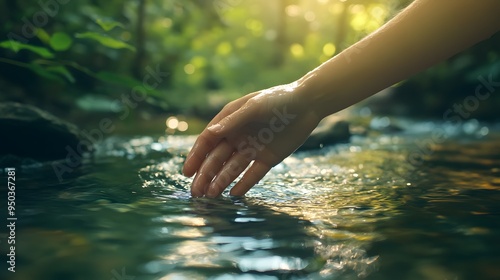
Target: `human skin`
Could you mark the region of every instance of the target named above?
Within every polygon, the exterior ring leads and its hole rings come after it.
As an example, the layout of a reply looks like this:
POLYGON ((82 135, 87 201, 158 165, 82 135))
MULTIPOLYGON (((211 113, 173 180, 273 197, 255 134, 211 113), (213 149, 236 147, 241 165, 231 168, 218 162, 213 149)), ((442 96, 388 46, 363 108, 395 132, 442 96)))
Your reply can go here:
POLYGON ((491 36, 500 30, 500 0, 415 0, 412 4, 379 29, 313 70, 294 82, 251 93, 227 104, 214 118, 200 134, 186 159, 183 169, 183 174, 190 177, 196 174, 191 187, 192 197, 215 197, 221 194, 240 174, 244 173, 242 177, 230 191, 231 195, 239 196, 243 195, 262 178, 270 169, 292 153, 304 142, 321 119, 360 101, 393 84, 411 76, 491 36))

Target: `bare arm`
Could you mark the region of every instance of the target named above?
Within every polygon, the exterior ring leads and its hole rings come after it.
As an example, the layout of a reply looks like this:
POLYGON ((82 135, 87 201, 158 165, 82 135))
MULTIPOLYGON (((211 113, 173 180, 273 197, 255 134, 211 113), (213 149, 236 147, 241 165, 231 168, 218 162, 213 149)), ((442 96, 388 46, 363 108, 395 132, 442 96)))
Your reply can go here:
POLYGON ((378 30, 304 76, 299 80, 300 93, 314 98, 314 102, 322 117, 334 113, 359 101, 387 87, 427 68, 438 62, 450 57, 499 31, 500 27, 500 0, 416 0, 406 9, 378 30))
POLYGON ((230 103, 214 118, 198 138, 193 148, 188 155, 183 170, 184 174, 188 176, 196 175, 191 188, 192 196, 219 196, 225 188, 243 172, 243 177, 231 190, 231 195, 243 195, 254 185, 273 167, 298 148, 306 139, 322 118, 347 107, 464 49, 496 33, 500 26, 500 0, 415 0, 409 7, 377 31, 310 72, 296 82, 252 93, 230 103))

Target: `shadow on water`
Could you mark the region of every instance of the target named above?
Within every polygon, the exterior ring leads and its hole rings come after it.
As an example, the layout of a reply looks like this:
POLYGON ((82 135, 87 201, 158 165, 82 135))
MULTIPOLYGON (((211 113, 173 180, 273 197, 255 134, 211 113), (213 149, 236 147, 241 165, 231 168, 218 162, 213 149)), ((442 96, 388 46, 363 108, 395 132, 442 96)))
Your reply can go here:
MULTIPOLYGON (((351 143, 317 151, 295 154, 277 166, 244 198, 221 197, 217 199, 191 198, 189 193, 190 179, 180 175, 183 158, 194 141, 194 137, 169 137, 159 140, 148 137, 128 139, 112 138, 101 144, 95 156, 87 161, 84 167, 70 174, 61 182, 54 179, 50 165, 19 171, 17 184, 16 273, 14 278, 2 268, 1 279, 164 279, 416 279, 442 279, 497 278, 500 247, 495 241, 500 232, 499 187, 500 150, 496 136, 473 141, 451 140, 445 144, 433 146, 422 166, 415 167, 408 163, 407 156, 414 148, 415 136, 393 135, 369 139, 365 138, 354 139, 351 143)), ((0 253, 5 256, 7 247, 1 246, 0 253)), ((1 213, 0 218, 5 220, 5 213, 1 213)))

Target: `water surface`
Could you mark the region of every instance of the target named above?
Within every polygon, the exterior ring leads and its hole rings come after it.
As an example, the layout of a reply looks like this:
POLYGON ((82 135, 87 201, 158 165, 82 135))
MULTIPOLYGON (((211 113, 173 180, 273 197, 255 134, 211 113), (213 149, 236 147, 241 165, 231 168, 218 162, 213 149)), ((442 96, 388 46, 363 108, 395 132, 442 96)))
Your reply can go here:
MULTIPOLYGON (((383 135, 368 138, 356 137, 350 143, 311 152, 295 154, 276 167, 243 198, 222 197, 217 199, 191 199, 189 192, 190 179, 180 175, 184 156, 196 138, 178 136, 160 137, 111 138, 100 144, 98 154, 86 161, 84 167, 67 174, 62 182, 57 180, 50 165, 25 168, 17 172, 17 229, 16 274, 7 273, 5 266, 0 273, 3 279, 344 279, 500 279, 500 138, 499 129, 478 127, 465 133, 451 135, 443 144, 430 141, 435 125, 423 124, 414 133, 383 135), (423 156, 422 160, 407 160, 411 154, 423 156)), ((1 245, 1 255, 6 256, 6 247, 1 245)), ((0 218, 5 221, 6 215, 3 210, 0 218)), ((2 232, 2 245, 7 234, 2 232)))

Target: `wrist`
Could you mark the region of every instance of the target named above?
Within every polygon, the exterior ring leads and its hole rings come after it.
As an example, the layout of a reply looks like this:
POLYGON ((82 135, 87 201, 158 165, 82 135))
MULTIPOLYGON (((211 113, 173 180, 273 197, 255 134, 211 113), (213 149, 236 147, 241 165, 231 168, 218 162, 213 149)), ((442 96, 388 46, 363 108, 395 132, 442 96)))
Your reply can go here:
POLYGON ((308 73, 297 81, 297 94, 304 103, 304 106, 308 106, 309 110, 314 110, 321 119, 346 108, 356 103, 369 96, 376 91, 372 90, 375 87, 369 83, 360 83, 355 80, 362 80, 374 83, 372 78, 363 78, 365 70, 365 64, 358 61, 349 61, 350 52, 349 48, 308 73))
POLYGON ((299 104, 303 107, 317 115, 318 119, 320 120, 336 112, 336 108, 333 98, 338 94, 334 93, 333 85, 321 80, 321 77, 318 77, 314 70, 313 70, 301 78, 296 82, 295 92, 299 104))

